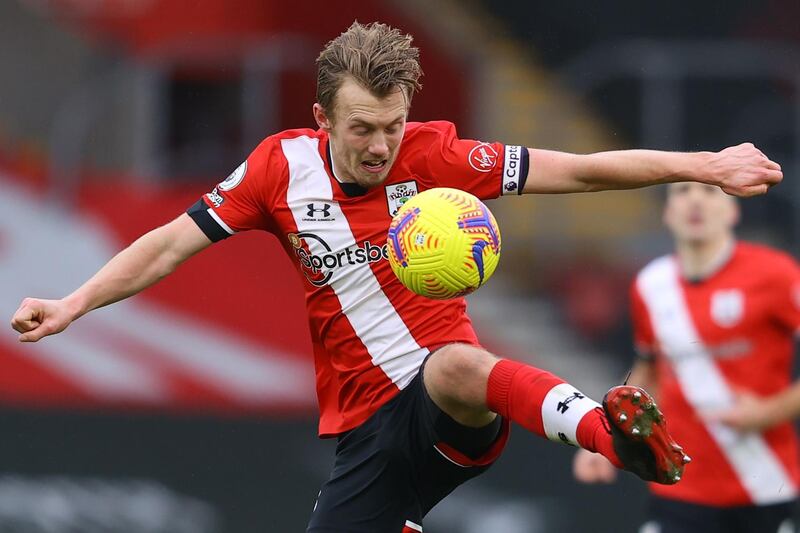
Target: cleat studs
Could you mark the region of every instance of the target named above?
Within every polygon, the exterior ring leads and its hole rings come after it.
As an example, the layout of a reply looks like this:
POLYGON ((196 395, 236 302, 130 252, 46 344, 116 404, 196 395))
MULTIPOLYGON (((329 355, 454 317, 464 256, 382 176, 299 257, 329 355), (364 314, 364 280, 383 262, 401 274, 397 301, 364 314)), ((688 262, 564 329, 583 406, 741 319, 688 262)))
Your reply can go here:
POLYGON ((635 416, 638 417, 640 417, 644 415, 644 411, 641 409, 637 409, 635 412, 635 416))
POLYGON ((617 418, 620 423, 622 423, 626 422, 628 418, 626 414, 624 413, 620 413, 617 418))
POLYGON ((641 434, 641 430, 637 427, 635 426, 631 428, 631 434, 634 436, 638 436, 641 434))
POLYGON ((635 391, 632 396, 632 399, 633 403, 638 403, 641 399, 642 396, 640 392, 639 391, 635 391))
POLYGON ((681 480, 681 476, 679 474, 675 474, 673 477, 673 481, 677 483, 678 482, 681 480))
POLYGON ((685 454, 684 454, 682 458, 683 464, 687 464, 691 462, 692 461, 691 457, 685 454))
POLYGON ((655 406, 652 402, 648 402, 644 404, 643 407, 646 410, 652 410, 656 407, 655 406))

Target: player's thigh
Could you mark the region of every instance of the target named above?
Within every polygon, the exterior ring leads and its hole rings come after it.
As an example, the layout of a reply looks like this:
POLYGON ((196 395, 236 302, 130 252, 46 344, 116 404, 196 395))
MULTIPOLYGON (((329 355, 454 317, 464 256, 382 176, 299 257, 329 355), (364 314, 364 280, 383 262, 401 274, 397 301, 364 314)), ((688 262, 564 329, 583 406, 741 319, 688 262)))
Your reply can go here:
POLYGON ((423 371, 419 377, 419 386, 415 391, 418 417, 413 428, 417 436, 411 442, 413 453, 414 472, 416 479, 414 484, 424 516, 440 501, 461 484, 485 472, 501 454, 509 436, 509 425, 507 420, 497 417, 486 425, 477 428, 464 426, 439 407, 430 396, 426 381, 428 374, 423 371))
POLYGON ((723 509, 658 498, 651 498, 649 505, 647 522, 641 526, 638 533, 733 533, 724 526, 725 519, 725 513, 723 509))
POLYGON ((736 508, 731 511, 731 531, 737 533, 797 533, 796 515, 797 511, 797 502, 793 501, 779 504, 736 508))
POLYGON ((309 523, 308 533, 370 533, 378 531, 390 533, 401 532, 407 521, 421 524, 421 514, 413 488, 414 481, 411 466, 405 452, 409 447, 408 436, 409 413, 402 392, 384 406, 364 423, 346 434, 339 439, 334 467, 328 481, 324 483, 309 523))
POLYGON ((364 423, 340 438, 334 468, 330 478, 323 486, 309 525, 310 533, 347 532, 400 532, 405 527, 418 532, 427 512, 459 485, 485 471, 501 452, 508 438, 508 422, 498 419, 497 432, 487 435, 485 431, 461 426, 439 409, 429 396, 423 382, 423 370, 408 386, 364 423))

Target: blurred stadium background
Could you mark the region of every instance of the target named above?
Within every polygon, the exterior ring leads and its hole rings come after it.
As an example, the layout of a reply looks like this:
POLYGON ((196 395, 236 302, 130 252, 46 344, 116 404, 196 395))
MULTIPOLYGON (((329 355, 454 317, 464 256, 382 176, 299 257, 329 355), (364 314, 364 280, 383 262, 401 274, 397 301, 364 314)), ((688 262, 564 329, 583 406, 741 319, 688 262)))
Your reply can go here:
MULTIPOLYGON (((321 46, 354 21, 384 20, 415 35, 422 52, 425 88, 415 99, 411 118, 454 120, 462 136, 582 152, 638 146, 676 150, 716 149, 751 140, 782 164, 787 178, 765 198, 745 201, 741 234, 798 252, 800 192, 800 4, 794 0, 754 0, 646 2, 393 0, 290 3, 274 0, 1 0, 0 21, 0 312, 9 319, 23 296, 60 297, 71 291, 121 248, 147 229, 170 220, 235 168, 263 136, 286 127, 313 127, 314 59, 321 46)), ((299 281, 271 236, 245 235, 218 245, 181 267, 173 277, 136 298, 90 314, 61 335, 34 345, 19 345, 9 327, 0 334, 0 532, 232 533, 301 531, 332 461, 333 444, 317 440, 313 374, 299 281)), ((627 285, 634 271, 670 245, 661 227, 658 191, 509 199, 490 203, 504 232, 504 256, 494 280, 469 300, 474 319, 489 349, 556 371, 596 397, 621 380, 631 357, 626 314, 627 285)), ((426 531, 448 533, 631 532, 641 516, 644 486, 627 476, 612 487, 586 488, 571 481, 571 449, 542 442, 517 430, 506 454, 489 474, 458 490, 426 520, 426 531)))

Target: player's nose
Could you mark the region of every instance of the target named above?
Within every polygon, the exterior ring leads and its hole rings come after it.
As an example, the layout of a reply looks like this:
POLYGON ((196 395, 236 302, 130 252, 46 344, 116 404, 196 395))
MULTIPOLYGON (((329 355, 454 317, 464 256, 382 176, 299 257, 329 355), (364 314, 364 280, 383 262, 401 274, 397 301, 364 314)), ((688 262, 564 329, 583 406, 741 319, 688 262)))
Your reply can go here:
POLYGON ((370 154, 380 158, 384 158, 388 155, 389 151, 388 143, 386 141, 385 137, 380 135, 376 135, 372 140, 369 146, 368 151, 370 154))

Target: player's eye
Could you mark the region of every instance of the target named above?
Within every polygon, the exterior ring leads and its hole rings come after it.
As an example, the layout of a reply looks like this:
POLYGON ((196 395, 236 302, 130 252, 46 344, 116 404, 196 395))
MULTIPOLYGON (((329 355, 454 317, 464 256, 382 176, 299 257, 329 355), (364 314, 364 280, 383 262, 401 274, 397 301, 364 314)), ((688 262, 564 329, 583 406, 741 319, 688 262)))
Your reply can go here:
POLYGON ((390 124, 386 130, 387 134, 395 134, 402 133, 404 122, 403 120, 397 120, 390 124))

